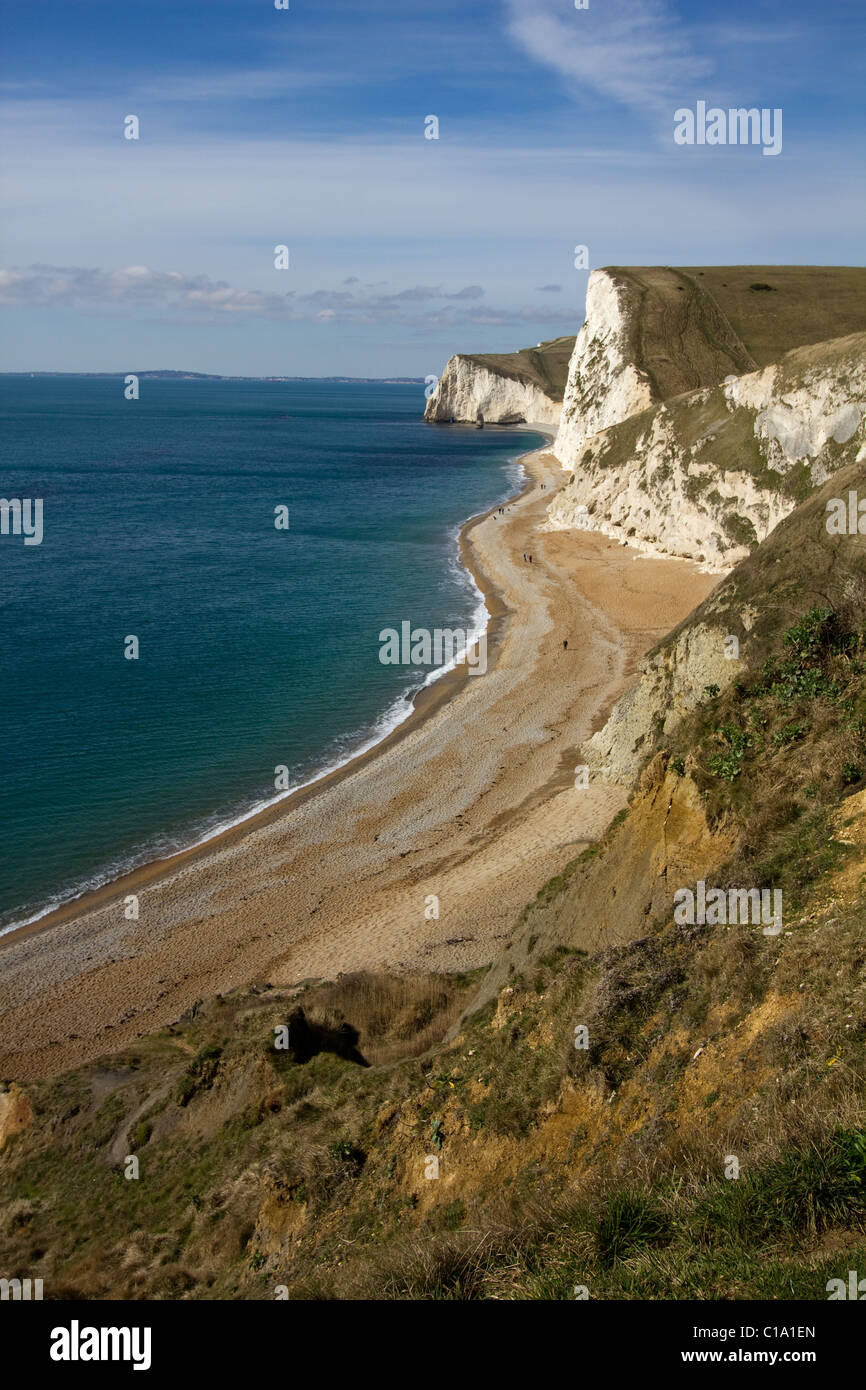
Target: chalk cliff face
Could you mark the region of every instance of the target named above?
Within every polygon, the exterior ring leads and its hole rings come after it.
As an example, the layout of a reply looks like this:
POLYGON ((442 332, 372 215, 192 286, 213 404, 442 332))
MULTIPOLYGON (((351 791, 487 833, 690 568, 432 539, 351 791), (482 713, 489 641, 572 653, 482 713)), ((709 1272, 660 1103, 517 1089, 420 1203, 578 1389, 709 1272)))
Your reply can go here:
MULTIPOLYGON (((575 468, 587 439, 653 405, 693 390, 713 387, 730 375, 757 370, 758 364, 709 290, 705 271, 695 275, 669 267, 614 267, 592 272, 587 287, 586 320, 576 342, 569 369, 556 451, 565 468, 575 468)), ((755 321, 754 305, 745 318, 755 321)))
POLYGON ((590 275, 587 288, 585 322, 577 338, 570 365, 554 451, 564 467, 570 470, 574 468, 587 439, 598 432, 650 406, 655 398, 649 378, 635 363, 631 340, 632 328, 637 319, 639 308, 638 297, 628 283, 617 279, 606 270, 596 270, 590 275))
POLYGON ((465 356, 458 354, 450 358, 433 394, 427 404, 424 418, 429 421, 476 422, 480 413, 485 423, 510 424, 524 422, 557 426, 562 402, 553 399, 533 383, 497 373, 465 356))
POLYGON ((866 402, 866 335, 860 334, 828 343, 823 352, 819 349, 801 349, 760 372, 726 382, 725 397, 729 410, 745 409, 755 413, 754 432, 766 456, 769 468, 785 475, 798 460, 808 460, 813 484, 820 485, 839 465, 844 449, 833 449, 832 445, 846 446, 863 434, 864 406, 866 402))
MULTIPOLYGON (((750 553, 794 507, 840 468, 858 458, 866 440, 866 333, 789 352, 774 366, 665 401, 583 439, 580 453, 572 459, 573 478, 550 506, 547 529, 594 529, 647 552, 691 559, 711 572, 724 573, 750 553)), ((576 425, 568 438, 572 441, 580 434, 576 425)), ((564 463, 558 438, 555 448, 564 463)), ((570 404, 567 392, 563 418, 570 404)))

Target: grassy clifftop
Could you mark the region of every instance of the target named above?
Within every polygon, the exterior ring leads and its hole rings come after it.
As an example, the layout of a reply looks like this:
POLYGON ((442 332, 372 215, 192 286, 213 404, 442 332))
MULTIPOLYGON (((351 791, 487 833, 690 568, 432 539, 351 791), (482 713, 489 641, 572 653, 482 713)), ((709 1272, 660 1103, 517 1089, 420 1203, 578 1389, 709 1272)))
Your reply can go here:
POLYGON ((770 364, 792 349, 866 330, 866 269, 843 267, 740 266, 736 267, 613 267, 607 271, 624 285, 632 302, 630 329, 632 361, 648 376, 656 399, 665 400, 688 391, 715 385, 728 374, 742 374, 770 364))
POLYGON ((567 379, 569 363, 575 342, 575 336, 566 336, 540 343, 535 347, 504 354, 460 354, 467 360, 496 374, 513 379, 528 382, 536 386, 554 401, 562 400, 567 379))
MULTIPOLYGON (((841 267, 610 267, 605 270, 628 290, 628 356, 649 379, 655 399, 661 401, 699 388, 716 386, 726 375, 753 372, 794 348, 866 330, 866 269, 841 267)), ((564 336, 510 353, 460 353, 460 358, 500 376, 535 386, 556 403, 564 398, 575 336, 564 336)))
POLYGON ((782 266, 685 267, 681 271, 710 294, 759 367, 765 366, 792 349, 866 330, 866 269, 859 267, 782 266))

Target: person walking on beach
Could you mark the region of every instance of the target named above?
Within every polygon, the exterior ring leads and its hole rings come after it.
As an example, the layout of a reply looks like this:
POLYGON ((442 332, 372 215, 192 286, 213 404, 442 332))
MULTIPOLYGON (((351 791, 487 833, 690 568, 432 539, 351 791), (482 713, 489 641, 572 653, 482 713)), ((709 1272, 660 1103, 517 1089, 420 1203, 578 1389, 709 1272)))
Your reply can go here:
POLYGON ((532 564, 532 555, 530 554, 528 558, 530 564, 531 562, 532 564))
POLYGON ((568 647, 568 642, 566 638, 563 641, 563 648, 566 652, 568 647))

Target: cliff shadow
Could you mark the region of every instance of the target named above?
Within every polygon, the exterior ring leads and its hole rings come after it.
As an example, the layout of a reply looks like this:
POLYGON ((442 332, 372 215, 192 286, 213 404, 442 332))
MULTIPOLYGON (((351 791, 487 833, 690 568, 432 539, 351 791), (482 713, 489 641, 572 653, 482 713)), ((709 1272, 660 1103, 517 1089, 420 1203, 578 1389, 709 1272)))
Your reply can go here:
POLYGON ((303 1008, 298 1007, 288 1017, 288 1053, 296 1063, 304 1064, 322 1052, 331 1053, 345 1060, 364 1067, 368 1067, 372 1064, 364 1057, 358 1046, 360 1035, 357 1029, 346 1022, 334 1026, 308 1019, 303 1008))

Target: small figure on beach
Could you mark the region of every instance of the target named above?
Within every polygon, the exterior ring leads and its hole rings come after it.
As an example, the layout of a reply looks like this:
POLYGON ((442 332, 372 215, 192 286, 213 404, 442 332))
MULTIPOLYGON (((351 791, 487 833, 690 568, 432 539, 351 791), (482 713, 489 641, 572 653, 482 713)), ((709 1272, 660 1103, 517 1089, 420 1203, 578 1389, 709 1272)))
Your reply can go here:
POLYGON ((523 561, 526 562, 527 560, 527 555, 525 551, 523 554, 523 561))
POLYGON ((563 643, 563 649, 567 651, 568 645, 568 640, 564 638, 563 643))
POLYGON ((528 557, 529 564, 530 563, 532 563, 532 557, 531 553, 528 557))

